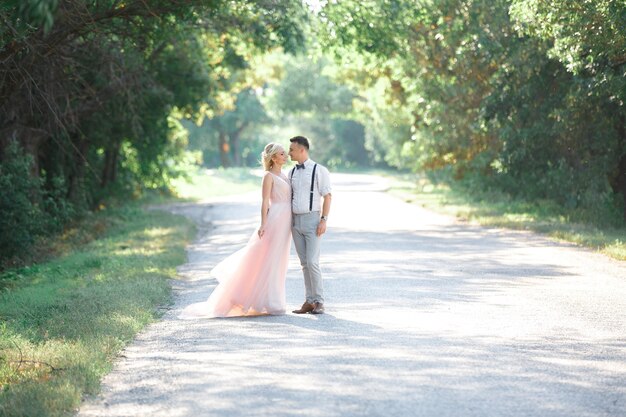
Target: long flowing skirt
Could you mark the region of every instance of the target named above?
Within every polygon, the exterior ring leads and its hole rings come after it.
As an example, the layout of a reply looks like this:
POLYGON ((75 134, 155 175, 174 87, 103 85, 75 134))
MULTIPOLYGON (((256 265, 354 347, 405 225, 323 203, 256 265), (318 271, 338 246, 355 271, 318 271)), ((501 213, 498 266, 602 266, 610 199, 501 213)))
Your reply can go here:
POLYGON ((263 237, 259 238, 255 230, 245 246, 225 259, 212 269, 210 275, 220 282, 205 302, 195 303, 185 308, 180 315, 181 318, 214 317, 225 317, 284 314, 286 309, 285 284, 291 241, 291 203, 273 203, 270 208, 263 237))

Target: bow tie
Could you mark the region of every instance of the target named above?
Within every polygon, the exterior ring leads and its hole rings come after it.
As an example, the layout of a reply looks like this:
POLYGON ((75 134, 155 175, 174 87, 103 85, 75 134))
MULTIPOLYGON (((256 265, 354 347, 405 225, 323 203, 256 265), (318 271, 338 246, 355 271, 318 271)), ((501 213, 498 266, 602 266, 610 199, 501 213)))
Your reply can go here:
POLYGON ((305 165, 304 163, 302 164, 296 164, 296 169, 305 169, 305 165))

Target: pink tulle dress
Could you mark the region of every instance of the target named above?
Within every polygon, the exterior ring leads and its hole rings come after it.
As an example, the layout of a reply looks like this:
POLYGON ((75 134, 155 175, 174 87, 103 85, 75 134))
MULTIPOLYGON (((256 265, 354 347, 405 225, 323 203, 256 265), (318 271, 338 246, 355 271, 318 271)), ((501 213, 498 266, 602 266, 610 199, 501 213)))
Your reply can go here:
POLYGON ((226 317, 285 314, 286 307, 285 284, 291 241, 291 186, 286 176, 269 173, 274 177, 270 197, 270 205, 263 237, 259 238, 256 229, 245 246, 222 261, 211 271, 210 276, 215 277, 219 283, 205 302, 192 304, 182 311, 180 318, 215 317, 226 317))

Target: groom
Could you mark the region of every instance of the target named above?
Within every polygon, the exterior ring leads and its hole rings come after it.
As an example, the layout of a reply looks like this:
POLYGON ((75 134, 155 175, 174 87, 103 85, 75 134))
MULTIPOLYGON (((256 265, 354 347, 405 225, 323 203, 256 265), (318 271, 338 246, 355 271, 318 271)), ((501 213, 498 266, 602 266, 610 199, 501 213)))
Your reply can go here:
POLYGON ((293 214, 292 229, 292 234, 298 256, 300 260, 304 276, 306 299, 301 308, 292 312, 298 314, 308 313, 319 314, 324 313, 324 304, 322 278, 319 263, 320 246, 321 236, 326 232, 326 223, 331 203, 331 188, 329 170, 308 158, 309 144, 308 139, 302 136, 296 136, 290 139, 289 156, 298 163, 289 173, 292 189, 292 210, 293 214))

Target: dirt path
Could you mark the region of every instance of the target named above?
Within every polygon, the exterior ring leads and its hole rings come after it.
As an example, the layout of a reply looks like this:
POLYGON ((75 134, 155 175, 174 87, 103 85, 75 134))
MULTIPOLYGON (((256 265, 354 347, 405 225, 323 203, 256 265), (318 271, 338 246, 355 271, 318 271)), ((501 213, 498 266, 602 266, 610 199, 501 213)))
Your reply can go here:
MULTIPOLYGON (((169 210, 187 215, 199 224, 198 240, 189 249, 189 262, 179 269, 186 281, 174 283, 177 298, 173 309, 136 339, 103 382, 103 394, 84 403, 79 416, 309 416, 541 416, 626 416, 626 265, 566 244, 558 244, 533 234, 468 226, 383 194, 384 182, 372 176, 334 175, 333 207, 322 251, 322 267, 325 277, 327 315, 319 315, 183 321, 175 317, 184 306, 207 298, 215 282, 204 277, 218 260, 243 245, 258 223, 258 193, 196 204, 170 206, 169 210)), ((293 248, 287 283, 288 308, 297 307, 302 302, 303 284, 293 248)))

